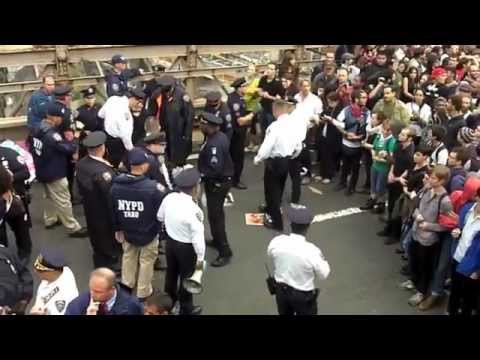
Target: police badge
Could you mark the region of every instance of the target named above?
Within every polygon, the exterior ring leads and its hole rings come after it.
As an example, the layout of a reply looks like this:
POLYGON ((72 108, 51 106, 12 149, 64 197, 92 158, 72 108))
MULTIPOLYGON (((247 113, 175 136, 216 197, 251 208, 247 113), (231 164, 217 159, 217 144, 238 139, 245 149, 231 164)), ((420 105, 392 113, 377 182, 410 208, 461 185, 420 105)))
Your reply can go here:
POLYGON ((116 92, 120 91, 119 90, 119 87, 117 83, 113 83, 115 84, 112 84, 112 89, 116 92))
POLYGON ((105 181, 109 183, 112 179, 111 175, 109 174, 111 173, 105 172, 102 175, 102 177, 105 181))
POLYGON ((240 109, 240 105, 238 103, 234 103, 233 106, 234 111, 238 111, 240 109))
POLYGON ((56 300, 58 301, 54 301, 56 302, 54 303, 57 310, 57 311, 61 313, 65 308, 66 304, 66 301, 64 300, 56 300))
POLYGON ((183 100, 186 102, 190 102, 190 98, 189 95, 185 94, 183 97, 183 100))

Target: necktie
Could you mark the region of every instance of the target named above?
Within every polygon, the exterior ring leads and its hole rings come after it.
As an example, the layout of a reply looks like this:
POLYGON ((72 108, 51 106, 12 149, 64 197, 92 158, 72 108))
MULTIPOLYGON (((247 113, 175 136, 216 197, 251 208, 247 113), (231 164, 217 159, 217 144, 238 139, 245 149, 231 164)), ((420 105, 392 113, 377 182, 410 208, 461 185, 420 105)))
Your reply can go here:
POLYGON ((97 315, 107 315, 108 311, 108 307, 107 307, 106 303, 101 303, 99 306, 97 313, 97 315))

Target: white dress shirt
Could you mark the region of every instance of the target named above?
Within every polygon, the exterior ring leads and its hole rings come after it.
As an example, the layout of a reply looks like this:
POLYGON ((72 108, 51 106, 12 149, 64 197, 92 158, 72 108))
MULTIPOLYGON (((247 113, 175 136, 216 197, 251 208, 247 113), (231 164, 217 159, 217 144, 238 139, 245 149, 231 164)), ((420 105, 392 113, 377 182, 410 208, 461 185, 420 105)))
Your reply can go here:
POLYGON ((202 211, 199 207, 193 200, 191 196, 182 192, 173 192, 164 198, 157 214, 157 218, 160 222, 164 222, 167 233, 169 237, 179 242, 186 243, 191 243, 197 255, 197 261, 203 261, 205 254, 204 223, 203 225, 204 216, 202 211))
POLYGON ((460 263, 463 259, 466 253, 471 245, 474 238, 480 230, 480 216, 475 216, 474 212, 477 205, 476 204, 471 207, 466 215, 466 219, 464 227, 455 252, 453 257, 456 261, 460 263))
POLYGON ((432 114, 431 108, 428 104, 424 103, 421 107, 414 102, 408 102, 407 107, 411 114, 417 114, 425 124, 429 124, 432 114))
POLYGON ((255 162, 259 162, 269 158, 288 157, 298 155, 302 149, 302 143, 297 136, 291 134, 298 134, 298 123, 294 121, 288 114, 283 114, 267 128, 265 138, 255 158, 255 162))
POLYGON ((302 127, 298 127, 299 131, 299 135, 302 141, 304 141, 306 137, 308 129, 315 125, 310 121, 313 117, 317 119, 323 110, 323 105, 321 101, 317 96, 310 92, 305 98, 299 92, 294 98, 297 102, 296 108, 290 115, 301 123, 302 127))
POLYGON ((132 138, 134 121, 130 111, 128 98, 125 96, 111 96, 99 111, 98 116, 104 119, 104 126, 106 133, 112 137, 121 139, 126 149, 129 150, 133 149, 132 138))
POLYGON ((69 303, 78 296, 78 290, 75 278, 69 267, 64 267, 61 275, 53 282, 49 283, 45 280, 42 280, 38 288, 34 307, 47 308, 47 315, 64 315, 66 309, 69 303))
POLYGON ((326 279, 330 272, 330 268, 329 263, 325 260, 321 251, 318 247, 311 243, 306 241, 305 237, 297 234, 293 234, 287 235, 281 235, 274 238, 269 244, 267 252, 274 265, 274 276, 276 281, 282 283, 286 284, 300 291, 311 291, 315 289, 315 278, 322 280, 326 279))

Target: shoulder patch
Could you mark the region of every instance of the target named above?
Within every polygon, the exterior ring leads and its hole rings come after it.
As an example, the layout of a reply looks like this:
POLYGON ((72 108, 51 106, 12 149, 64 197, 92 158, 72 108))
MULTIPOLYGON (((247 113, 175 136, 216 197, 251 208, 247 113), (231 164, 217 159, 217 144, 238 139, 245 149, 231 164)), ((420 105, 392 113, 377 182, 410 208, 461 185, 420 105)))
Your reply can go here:
POLYGON ((238 103, 234 103, 233 105, 233 109, 234 111, 238 111, 240 109, 240 105, 238 103))
POLYGON ((58 300, 56 301, 55 302, 55 306, 58 311, 58 312, 62 312, 65 308, 66 302, 65 300, 58 300))
POLYGON ((185 94, 183 97, 183 100, 186 102, 190 102, 190 98, 189 95, 185 94))
POLYGON ((54 133, 53 135, 53 139, 58 142, 59 141, 63 140, 62 139, 61 135, 58 133, 54 133))
POLYGON ((111 174, 109 172, 105 172, 102 174, 102 178, 107 182, 111 182, 112 178, 111 174))
POLYGON ((16 160, 21 164, 24 165, 25 163, 25 159, 21 156, 17 156, 16 160))

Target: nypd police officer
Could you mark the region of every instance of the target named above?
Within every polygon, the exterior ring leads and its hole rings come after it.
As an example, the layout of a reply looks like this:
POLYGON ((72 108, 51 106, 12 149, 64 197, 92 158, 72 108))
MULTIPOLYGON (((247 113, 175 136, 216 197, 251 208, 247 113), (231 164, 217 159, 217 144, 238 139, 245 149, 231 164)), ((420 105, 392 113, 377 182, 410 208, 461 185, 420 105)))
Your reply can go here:
MULTIPOLYGON (((79 137, 79 141, 82 142, 90 132, 97 131, 103 131, 103 120, 98 116, 98 112, 102 106, 96 103, 96 88, 92 86, 81 91, 84 99, 84 104, 77 108, 78 109, 74 112, 75 128, 80 132, 79 137)), ((79 158, 83 158, 88 151, 81 144, 79 151, 79 158)))
POLYGON ((221 93, 218 91, 212 91, 206 94, 206 104, 204 110, 205 112, 213 114, 223 120, 221 125, 220 130, 227 135, 228 139, 231 140, 233 134, 232 117, 230 109, 228 105, 221 100, 221 93))
POLYGON ((203 213, 197 204, 199 191, 200 175, 196 168, 184 169, 174 177, 175 191, 165 197, 156 216, 160 222, 164 222, 167 235, 166 255, 167 261, 167 269, 165 283, 165 292, 169 294, 173 301, 179 300, 180 306, 180 314, 191 315, 201 314, 202 309, 198 306, 193 306, 192 294, 183 287, 183 281, 192 275, 196 268, 203 268, 205 252, 205 241, 204 236, 203 213), (177 286, 180 280, 180 288, 177 286))
POLYGON ((267 252, 274 266, 274 277, 276 284, 276 299, 279 315, 316 315, 318 291, 315 287, 315 280, 323 280, 327 278, 330 272, 330 267, 319 248, 306 240, 306 235, 313 220, 313 215, 306 207, 301 205, 291 204, 285 208, 286 215, 291 224, 291 234, 277 236, 270 242, 267 252))
POLYGON ((106 136, 104 132, 98 131, 93 131, 83 141, 83 146, 88 150, 88 155, 80 160, 77 166, 77 179, 80 193, 83 199, 83 204, 88 232, 93 251, 93 263, 95 267, 107 267, 119 273, 120 267, 121 246, 115 239, 115 233, 113 227, 111 215, 112 211, 110 197, 110 192, 112 181, 116 174, 112 166, 108 161, 104 159, 106 136))
POLYGON ((248 114, 244 98, 247 82, 245 78, 239 78, 231 84, 235 91, 229 94, 227 103, 230 109, 232 120, 233 134, 231 140, 230 151, 234 167, 233 186, 238 189, 248 189, 240 180, 242 174, 244 163, 244 151, 246 140, 247 129, 250 125, 254 117, 254 113, 248 114))
POLYGON ((233 165, 229 150, 230 144, 226 135, 220 130, 223 120, 215 115, 208 113, 204 113, 200 115, 201 123, 201 129, 207 138, 200 151, 198 162, 198 168, 202 176, 206 197, 209 222, 213 239, 211 245, 217 249, 219 253, 218 257, 211 265, 216 267, 220 267, 229 264, 232 252, 228 243, 225 227, 225 215, 223 206, 227 193, 231 187, 233 171, 233 165))
POLYGON ((127 62, 124 56, 117 54, 112 57, 111 62, 113 69, 105 75, 107 97, 115 96, 122 96, 128 89, 128 81, 132 78, 143 74, 143 69, 137 68, 127 69, 127 62))
POLYGON ((192 148, 192 138, 194 114, 194 109, 190 98, 181 85, 177 83, 176 79, 171 76, 165 75, 156 81, 156 90, 154 90, 148 102, 148 107, 147 111, 148 115, 153 116, 158 120, 161 128, 166 133, 166 152, 168 165, 170 169, 185 166, 187 157, 191 154, 192 148))
POLYGON ((64 109, 59 103, 51 102, 47 108, 47 118, 43 120, 38 130, 34 132, 32 151, 36 171, 37 179, 43 186, 45 200, 44 219, 46 228, 51 228, 62 223, 67 229, 70 237, 84 237, 88 236, 86 228, 82 228, 73 215, 67 178, 67 167, 72 155, 76 153, 77 147, 75 142, 63 138, 56 128, 63 122, 64 109))
POLYGON ((164 195, 163 190, 157 182, 146 177, 145 174, 148 169, 148 158, 143 149, 134 148, 128 155, 131 169, 129 174, 122 174, 115 178, 111 190, 113 205, 113 222, 116 238, 123 246, 122 271, 122 283, 132 289, 136 286, 138 298, 144 299, 152 295, 153 291, 152 284, 154 264, 158 254, 158 236, 160 229, 160 225, 156 218, 157 213, 164 195))

